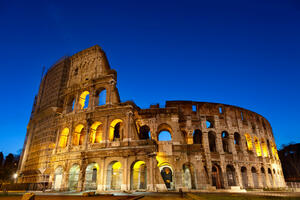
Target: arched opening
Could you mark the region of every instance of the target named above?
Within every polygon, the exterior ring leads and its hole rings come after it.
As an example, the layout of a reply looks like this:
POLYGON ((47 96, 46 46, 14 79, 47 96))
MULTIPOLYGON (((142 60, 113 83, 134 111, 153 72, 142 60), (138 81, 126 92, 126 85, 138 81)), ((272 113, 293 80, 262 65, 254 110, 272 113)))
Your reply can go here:
POLYGON ((265 189, 267 187, 266 178, 265 170, 262 166, 261 168, 261 178, 263 186, 265 189))
POLYGON ((163 179, 167 189, 169 190, 174 188, 173 177, 173 171, 171 167, 168 163, 163 163, 165 164, 161 165, 160 169, 161 175, 163 179))
POLYGON ((261 151, 260 143, 257 137, 254 137, 254 140, 256 152, 257 156, 262 156, 261 151))
POLYGON ((194 168, 190 163, 187 163, 183 165, 183 174, 182 179, 183 187, 190 189, 196 189, 195 177, 195 173, 194 168))
POLYGON ((110 132, 109 137, 110 141, 118 141, 122 140, 123 134, 123 121, 120 119, 116 119, 112 121, 110 127, 110 132))
POLYGON ((197 129, 196 129, 193 134, 193 144, 202 144, 202 134, 201 130, 197 129))
POLYGON ((206 128, 213 128, 214 127, 212 121, 208 120, 206 120, 206 128))
POLYGON ((54 189, 55 191, 59 191, 61 188, 63 172, 63 168, 60 166, 56 168, 54 176, 55 176, 54 179, 54 189))
POLYGON ((103 125, 102 123, 97 121, 98 122, 94 122, 91 127, 90 134, 90 143, 92 144, 96 143, 100 143, 101 142, 103 138, 102 139, 103 135, 103 125))
POLYGON ((76 98, 72 97, 68 99, 67 104, 67 109, 66 107, 67 113, 68 113, 73 111, 75 107, 75 99, 76 98))
POLYGON ((83 94, 82 92, 79 98, 79 103, 80 109, 84 109, 88 107, 89 103, 89 93, 88 91, 84 91, 83 94))
POLYGON ((106 89, 102 89, 102 90, 97 91, 96 96, 96 100, 95 105, 101 106, 102 105, 106 105, 106 95, 107 97, 106 93, 106 89))
POLYGON ((243 188, 248 188, 248 181, 247 172, 247 168, 246 167, 242 167, 241 170, 242 180, 243 188))
POLYGON ((99 170, 99 165, 96 163, 91 163, 87 166, 85 174, 85 190, 96 190, 97 188, 97 174, 99 170))
POLYGON ((209 144, 210 152, 216 152, 216 142, 215 139, 216 141, 215 134, 215 133, 211 131, 208 133, 209 144))
POLYGON ((240 146, 241 140, 240 134, 236 132, 234 134, 234 141, 235 147, 237 152, 241 150, 240 146))
POLYGON ((264 157, 268 157, 269 156, 268 152, 268 148, 266 143, 264 139, 262 137, 261 139, 261 143, 263 154, 264 157))
POLYGON ((171 133, 168 131, 161 131, 158 135, 158 141, 171 141, 172 140, 171 133))
POLYGON ((85 133, 84 126, 81 124, 80 124, 76 126, 75 129, 75 130, 72 137, 72 144, 75 146, 82 145, 84 142, 85 133))
POLYGON ((236 176, 234 167, 231 165, 227 165, 226 170, 228 185, 229 186, 236 186, 236 176))
POLYGON ((229 153, 230 152, 229 147, 229 134, 225 131, 223 131, 221 136, 222 136, 223 151, 229 153))
POLYGON ((213 165, 212 168, 212 185, 216 187, 216 189, 221 189, 223 186, 222 179, 222 175, 221 168, 217 165, 213 165))
POLYGON ((69 190, 77 190, 79 177, 80 169, 79 165, 77 164, 75 164, 70 168, 69 173, 69 182, 68 186, 69 190))
POLYGON ((117 161, 113 161, 108 165, 107 174, 107 190, 121 190, 122 178, 122 167, 121 163, 117 161))
POLYGON ((145 190, 147 186, 147 170, 146 165, 144 161, 137 161, 133 163, 131 167, 131 189, 134 190, 145 190))
POLYGON ((258 178, 257 171, 255 167, 252 167, 251 170, 252 176, 254 187, 254 188, 258 188, 259 187, 258 178))
POLYGON ((139 136, 141 140, 143 140, 150 139, 151 137, 150 133, 150 129, 147 125, 143 125, 145 126, 140 127, 139 132, 140 130, 139 136))
POLYGON ((172 139, 172 131, 171 127, 167 124, 163 123, 165 124, 161 124, 158 126, 157 133, 158 133, 157 140, 160 141, 171 141, 172 139))
POLYGON ((268 176, 270 185, 273 187, 273 178, 272 173, 270 168, 268 168, 268 176))
POLYGON ((67 146, 68 138, 69 134, 69 130, 68 128, 64 128, 61 133, 60 139, 59 142, 59 147, 63 148, 67 146))
POLYGON ((246 145, 248 150, 251 151, 253 150, 252 141, 252 140, 251 136, 247 133, 245 135, 246 141, 246 145))

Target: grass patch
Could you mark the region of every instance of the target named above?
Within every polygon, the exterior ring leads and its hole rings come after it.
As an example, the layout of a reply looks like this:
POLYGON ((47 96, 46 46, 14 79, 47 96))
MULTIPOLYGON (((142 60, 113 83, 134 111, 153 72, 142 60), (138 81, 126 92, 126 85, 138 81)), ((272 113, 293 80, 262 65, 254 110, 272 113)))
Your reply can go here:
POLYGON ((206 200, 299 200, 300 198, 300 197, 283 197, 265 196, 258 196, 250 195, 232 194, 197 194, 201 199, 206 200))

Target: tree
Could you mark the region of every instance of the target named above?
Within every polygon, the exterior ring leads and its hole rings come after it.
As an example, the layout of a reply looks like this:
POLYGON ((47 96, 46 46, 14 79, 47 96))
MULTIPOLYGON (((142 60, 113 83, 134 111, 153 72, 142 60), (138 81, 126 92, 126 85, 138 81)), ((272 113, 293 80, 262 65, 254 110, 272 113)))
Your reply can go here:
POLYGON ((4 156, 2 152, 0 152, 0 168, 2 168, 3 160, 4 160, 4 156))
POLYGON ((296 144, 290 144, 286 146, 284 144, 283 147, 279 152, 279 155, 282 165, 284 175, 286 180, 289 181, 300 181, 300 167, 299 169, 300 163, 300 143, 296 144))

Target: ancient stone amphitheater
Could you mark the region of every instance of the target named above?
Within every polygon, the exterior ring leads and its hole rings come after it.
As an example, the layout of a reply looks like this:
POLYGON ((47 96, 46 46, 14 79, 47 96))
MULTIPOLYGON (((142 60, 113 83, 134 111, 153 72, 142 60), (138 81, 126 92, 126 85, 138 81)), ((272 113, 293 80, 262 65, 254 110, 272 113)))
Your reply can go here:
POLYGON ((42 79, 38 95, 36 96, 27 132, 18 172, 18 182, 44 184, 50 189, 59 191, 70 190, 124 191, 211 190, 226 189, 237 190, 245 188, 271 188, 286 187, 271 127, 268 121, 262 116, 256 113, 239 107, 216 103, 185 101, 167 101, 165 107, 161 108, 157 105, 152 105, 147 109, 140 109, 133 101, 121 102, 116 84, 117 80, 117 74, 115 70, 111 69, 104 52, 97 44, 72 56, 61 59, 49 69, 42 79))

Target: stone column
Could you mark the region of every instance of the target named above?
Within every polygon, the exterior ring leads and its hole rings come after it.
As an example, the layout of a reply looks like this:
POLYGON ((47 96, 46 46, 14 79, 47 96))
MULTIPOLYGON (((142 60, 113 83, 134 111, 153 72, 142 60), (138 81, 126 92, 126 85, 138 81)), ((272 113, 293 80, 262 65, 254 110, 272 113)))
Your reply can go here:
MULTIPOLYGON (((60 132, 63 130, 59 131, 61 130, 57 130, 57 134, 56 139, 55 148, 53 153, 56 154, 57 153, 57 149, 59 144, 60 138, 60 132)), ((70 131, 69 130, 69 132, 70 132, 70 131)))
POLYGON ((247 166, 247 172, 248 182, 248 186, 249 186, 253 188, 254 186, 253 178, 252 175, 251 166, 247 166))
POLYGON ((224 154, 223 147, 222 138, 221 133, 217 132, 216 133, 216 148, 217 152, 221 153, 219 154, 224 154))
POLYGON ((237 153, 235 148, 234 139, 234 135, 230 133, 229 132, 228 143, 229 151, 232 152, 233 155, 236 155, 237 153))
POLYGON ((87 119, 86 133, 84 143, 84 149, 86 150, 88 147, 89 141, 90 131, 92 123, 92 120, 91 119, 87 119))
POLYGON ((126 142, 130 142, 131 138, 131 124, 132 120, 131 119, 133 114, 132 111, 128 111, 126 114, 126 121, 124 125, 126 127, 124 132, 123 141, 126 142))
POLYGON ((72 143, 72 137, 74 129, 74 122, 72 122, 71 125, 68 137, 68 141, 66 142, 68 142, 67 147, 67 151, 70 151, 72 143))

